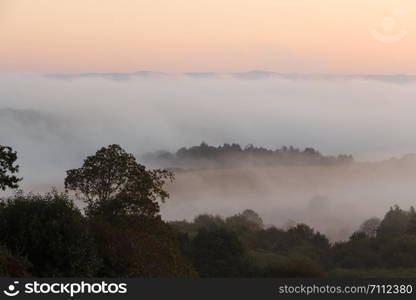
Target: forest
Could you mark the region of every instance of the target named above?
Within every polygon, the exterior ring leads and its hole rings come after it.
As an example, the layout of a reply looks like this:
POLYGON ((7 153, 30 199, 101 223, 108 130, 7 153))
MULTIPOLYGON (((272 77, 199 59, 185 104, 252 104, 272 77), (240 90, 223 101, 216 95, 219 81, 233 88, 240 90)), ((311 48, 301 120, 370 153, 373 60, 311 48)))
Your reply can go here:
POLYGON ((163 150, 143 155, 143 160, 153 165, 161 165, 173 168, 184 168, 188 169, 203 168, 213 168, 253 166, 288 165, 327 165, 346 164, 353 163, 354 159, 352 155, 342 154, 335 156, 327 156, 323 155, 312 147, 308 147, 302 150, 291 146, 284 146, 279 149, 270 149, 263 147, 257 147, 251 144, 244 147, 236 143, 231 144, 227 143, 219 146, 212 146, 202 142, 199 146, 183 147, 173 153, 163 150))
MULTIPOLYGON (((249 208, 243 208, 230 217, 207 214, 198 215, 191 221, 164 221, 160 214, 160 204, 170 199, 165 185, 175 179, 174 173, 167 169, 150 169, 137 162, 136 158, 118 145, 113 144, 99 149, 96 153, 85 158, 80 167, 66 171, 64 191, 52 190, 46 194, 25 193, 18 188, 23 179, 19 177, 18 153, 8 146, 0 146, 0 190, 15 190, 14 195, 1 198, 0 213, 0 276, 7 277, 214 277, 327 277, 414 277, 416 273, 416 212, 414 208, 403 209, 396 205, 389 208, 382 219, 371 217, 361 224, 357 224, 358 229, 347 240, 330 242, 326 236, 303 223, 293 223, 281 228, 264 224, 261 215, 249 208), (75 200, 80 201, 84 204, 79 206, 75 200)), ((274 151, 251 147, 243 149, 237 144, 212 147, 203 143, 199 146, 178 151, 173 157, 213 156, 218 162, 223 152, 235 151, 243 154, 264 152, 273 157, 279 157, 286 152, 328 160, 315 150, 297 150, 290 148, 284 150, 274 151)), ((346 156, 340 159, 349 161, 352 157, 346 156)))

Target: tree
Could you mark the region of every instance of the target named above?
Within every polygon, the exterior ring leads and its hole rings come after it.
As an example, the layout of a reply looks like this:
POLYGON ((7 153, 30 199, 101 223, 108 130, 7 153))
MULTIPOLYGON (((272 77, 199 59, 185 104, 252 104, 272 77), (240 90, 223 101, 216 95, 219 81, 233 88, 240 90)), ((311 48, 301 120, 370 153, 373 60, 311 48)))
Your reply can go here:
POLYGON ((165 180, 173 180, 173 174, 166 170, 147 170, 145 166, 138 164, 134 156, 128 153, 118 145, 111 145, 100 149, 95 154, 86 158, 81 168, 67 171, 65 182, 66 189, 76 191, 77 195, 87 203, 87 219, 93 235, 98 255, 102 263, 98 271, 98 276, 113 277, 188 277, 195 274, 192 267, 180 252, 179 243, 176 235, 166 223, 160 219, 158 200, 164 201, 169 195, 164 189, 165 180))
POLYGON ((377 234, 378 229, 380 225, 381 221, 380 219, 376 217, 373 217, 365 221, 361 224, 359 229, 358 232, 363 233, 367 236, 370 237, 375 237, 377 234))
POLYGON ((227 218, 226 221, 227 228, 231 230, 231 231, 242 232, 246 232, 250 230, 261 230, 264 226, 263 221, 259 215, 254 211, 250 209, 246 209, 241 213, 227 218))
POLYGON ((194 218, 194 224, 197 229, 206 228, 204 229, 217 228, 223 226, 224 226, 224 221, 220 216, 216 215, 202 214, 194 218))
POLYGON ((307 257, 313 260, 318 261, 323 264, 328 264, 327 259, 328 253, 330 249, 330 244, 327 238, 322 234, 318 232, 315 232, 315 230, 305 224, 297 224, 295 227, 291 228, 286 232, 286 236, 282 243, 279 247, 285 248, 294 252, 293 249, 297 249, 296 250, 297 255, 307 257))
POLYGON ((81 168, 68 170, 65 180, 65 189, 76 191, 78 197, 82 199, 88 204, 87 213, 98 213, 109 212, 127 214, 131 213, 152 216, 156 215, 159 211, 158 200, 164 201, 170 196, 163 188, 166 181, 174 178, 172 173, 164 169, 147 170, 145 166, 138 164, 134 156, 128 153, 118 145, 113 144, 98 150, 95 155, 89 156, 85 159, 81 168))
POLYGON ((249 267, 245 250, 235 233, 227 231, 223 228, 217 228, 212 230, 200 229, 193 241, 192 259, 195 267, 198 273, 201 277, 244 277, 249 267))
POLYGON ((84 218, 79 210, 69 198, 68 195, 53 191, 43 196, 31 194, 25 195, 20 192, 12 198, 8 199, 0 209, 0 243, 5 245, 16 256, 26 257, 33 266, 28 271, 34 276, 48 277, 75 276, 94 276, 100 262, 95 255, 93 240, 84 218))
POLYGON ((254 211, 250 209, 247 209, 243 211, 241 215, 247 219, 248 221, 253 223, 257 225, 259 229, 264 227, 264 225, 262 218, 259 215, 259 214, 254 211))
POLYGON ((377 235, 392 235, 401 234, 405 233, 408 225, 409 219, 409 213, 401 209, 399 206, 396 205, 388 211, 381 222, 378 230, 377 235))
POLYGON ((5 146, 0 145, 0 189, 4 191, 7 187, 13 189, 18 188, 18 182, 22 180, 14 175, 12 175, 19 171, 19 166, 15 164, 17 158, 17 154, 11 147, 5 146))

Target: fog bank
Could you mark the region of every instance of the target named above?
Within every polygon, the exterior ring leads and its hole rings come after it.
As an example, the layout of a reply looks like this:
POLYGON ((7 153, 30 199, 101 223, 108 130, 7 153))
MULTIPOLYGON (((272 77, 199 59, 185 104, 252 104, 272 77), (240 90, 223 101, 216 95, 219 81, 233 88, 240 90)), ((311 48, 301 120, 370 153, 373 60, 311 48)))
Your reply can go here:
MULTIPOLYGON (((0 144, 10 145, 18 151, 21 174, 24 178, 22 186, 25 190, 45 191, 52 185, 61 187, 67 169, 80 166, 85 156, 94 153, 98 147, 116 143, 140 157, 147 152, 164 149, 174 151, 183 146, 197 145, 202 141, 215 145, 236 142, 242 145, 253 144, 274 149, 288 144, 299 148, 312 147, 327 155, 353 154, 356 160, 379 160, 416 151, 416 141, 413 137, 416 127, 416 117, 414 119, 416 83, 411 76, 308 76, 280 75, 257 72, 233 74, 200 73, 184 74, 169 74, 140 72, 132 74, 47 75, 28 73, 0 73, 0 144)), ((249 171, 251 178, 243 190, 254 195, 244 198, 235 196, 232 192, 220 193, 213 201, 234 201, 234 206, 223 209, 227 213, 234 213, 237 207, 257 209, 245 201, 260 201, 259 210, 267 214, 270 201, 278 201, 282 214, 289 215, 287 202, 297 199, 303 203, 320 194, 333 199, 345 196, 353 190, 361 191, 344 201, 351 211, 360 211, 359 204, 370 198, 372 204, 381 194, 371 194, 380 185, 371 185, 357 172, 362 183, 347 185, 338 191, 334 189, 335 182, 316 183, 332 191, 315 187, 307 188, 307 183, 291 186, 294 191, 291 195, 272 190, 273 182, 263 189, 252 183, 265 178, 264 171, 249 171), (366 198, 366 191, 372 195, 366 198)), ((183 210, 188 217, 205 209, 217 213, 222 206, 209 205, 210 181, 205 181, 198 191, 199 185, 186 184, 181 173, 171 195, 187 202, 195 200, 192 205, 201 209, 183 210)), ((391 183, 389 193, 384 192, 385 200, 375 213, 386 210, 386 205, 408 200, 413 193, 409 187, 401 188, 402 178, 395 178, 391 183), (399 195, 393 201, 391 195, 399 195)), ((175 211, 182 209, 165 204, 164 215, 173 218, 181 218, 175 211)), ((235 191, 232 175, 223 184, 235 191)), ((301 172, 286 180, 298 181, 301 172)), ((347 180, 358 180, 354 175, 347 180)), ((265 216, 270 223, 274 218, 265 216)), ((197 179, 190 175, 189 181, 197 179)), ((171 203, 177 203, 178 199, 173 199, 171 203)))
POLYGON ((415 204, 416 187, 414 183, 416 176, 416 156, 410 155, 398 160, 392 160, 379 163, 359 163, 346 165, 324 166, 283 166, 248 168, 202 170, 177 173, 176 180, 169 188, 172 197, 163 206, 163 217, 170 220, 193 219, 196 215, 205 213, 231 216, 245 209, 252 209, 259 213, 266 224, 281 227, 297 223, 305 223, 324 233, 332 240, 347 239, 359 226, 365 220, 373 216, 382 218, 391 206, 397 204, 406 209, 415 204))
POLYGON ((299 147, 313 147, 326 154, 351 153, 358 159, 374 160, 416 151, 416 141, 412 138, 416 127, 414 94, 416 90, 416 84, 408 78, 397 77, 353 77, 271 76, 267 73, 256 72, 228 75, 206 73, 192 74, 167 74, 143 72, 132 76, 119 77, 112 75, 57 76, 23 73, 0 73, 0 143, 11 145, 19 151, 22 170, 26 183, 54 179, 68 167, 77 166, 86 155, 94 152, 97 147, 113 143, 119 143, 138 156, 146 152, 163 149, 174 151, 180 147, 198 144, 203 140, 212 145, 238 141, 242 145, 251 144, 272 148, 288 145, 299 147))

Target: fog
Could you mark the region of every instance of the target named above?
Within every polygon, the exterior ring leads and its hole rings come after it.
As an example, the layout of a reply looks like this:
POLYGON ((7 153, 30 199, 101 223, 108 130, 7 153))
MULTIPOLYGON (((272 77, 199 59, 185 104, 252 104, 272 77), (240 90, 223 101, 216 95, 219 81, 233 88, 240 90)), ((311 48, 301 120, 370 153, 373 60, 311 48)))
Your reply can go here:
MULTIPOLYGON (((0 73, 0 144, 10 145, 18 152, 24 189, 44 192, 52 186, 61 187, 67 169, 80 166, 85 156, 93 153, 99 147, 116 142, 139 157, 147 152, 164 149, 174 151, 183 146, 195 145, 203 141, 214 145, 233 142, 276 148, 286 145, 298 147, 313 147, 325 154, 349 153, 360 161, 378 161, 416 151, 416 141, 413 137, 416 128, 415 103, 416 82, 412 76, 310 76, 273 74, 258 72, 231 74, 197 73, 185 74, 169 74, 141 72, 128 74, 92 74, 70 75, 66 74, 0 73)), ((377 170, 374 164, 360 163, 350 168, 271 168, 220 170, 210 170, 177 174, 176 183, 169 187, 173 196, 161 209, 167 219, 191 218, 196 214, 205 212, 229 214, 248 208, 258 210, 269 224, 282 224, 290 219, 297 221, 304 219, 327 231, 334 225, 336 230, 356 226, 363 218, 381 214, 394 204, 410 205, 416 190, 413 186, 414 170, 412 163, 403 165, 401 160, 383 164, 383 169, 377 170), (314 201, 326 209, 325 216, 313 212, 315 206, 314 201), (326 218, 333 220, 325 223, 326 218)))
POLYGON ((196 215, 203 213, 226 216, 234 215, 246 208, 253 209, 261 215, 266 224, 285 228, 288 224, 305 223, 324 233, 332 240, 347 239, 359 226, 365 220, 373 216, 382 218, 391 206, 397 204, 406 209, 415 204, 416 157, 412 155, 399 160, 391 160, 379 163, 362 163, 340 166, 313 166, 244 168, 204 170, 177 173, 175 182, 170 188, 172 197, 164 206, 164 218, 176 220, 184 218, 191 219, 196 215))

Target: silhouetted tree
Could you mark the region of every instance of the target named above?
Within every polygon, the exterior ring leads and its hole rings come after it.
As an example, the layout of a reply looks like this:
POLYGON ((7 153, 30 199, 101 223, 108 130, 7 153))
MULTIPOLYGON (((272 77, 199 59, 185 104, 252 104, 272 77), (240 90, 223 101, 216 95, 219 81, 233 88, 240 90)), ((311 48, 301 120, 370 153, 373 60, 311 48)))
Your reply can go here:
POLYGON ((129 213, 153 216, 159 212, 158 200, 163 201, 170 196, 164 189, 163 186, 167 180, 173 180, 173 174, 166 170, 159 169, 149 170, 144 166, 137 163, 133 155, 128 153, 118 145, 110 145, 97 151, 95 155, 89 156, 85 159, 82 167, 77 169, 68 170, 65 180, 65 185, 66 189, 76 191, 79 197, 81 198, 88 204, 87 211, 90 214, 106 212, 129 214, 129 213))
POLYGON ((192 266, 181 253, 177 236, 167 224, 160 219, 158 201, 164 201, 169 195, 164 189, 165 180, 173 180, 173 174, 165 170, 149 170, 144 166, 137 163, 133 155, 128 153, 118 145, 110 145, 97 151, 95 155, 86 158, 81 168, 67 171, 65 182, 66 188, 80 193, 79 197, 85 200, 88 205, 86 210, 90 227, 93 234, 98 256, 102 262, 98 271, 98 276, 113 277, 183 277, 196 276, 192 266))
POLYGON ((8 146, 4 146, 0 145, 0 189, 4 191, 7 187, 13 189, 18 188, 18 182, 22 180, 13 174, 19 172, 19 167, 16 163, 17 158, 17 154, 12 148, 8 146))

